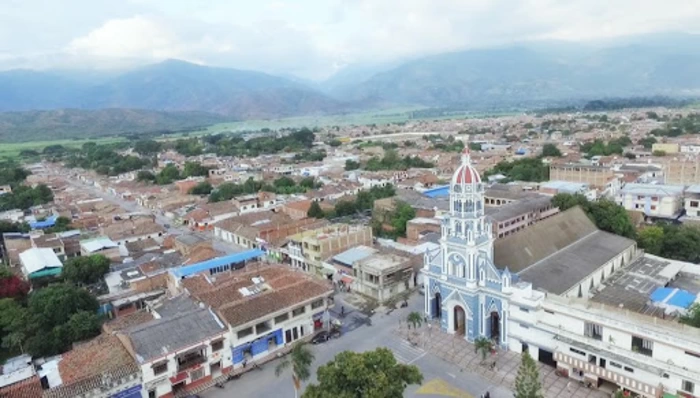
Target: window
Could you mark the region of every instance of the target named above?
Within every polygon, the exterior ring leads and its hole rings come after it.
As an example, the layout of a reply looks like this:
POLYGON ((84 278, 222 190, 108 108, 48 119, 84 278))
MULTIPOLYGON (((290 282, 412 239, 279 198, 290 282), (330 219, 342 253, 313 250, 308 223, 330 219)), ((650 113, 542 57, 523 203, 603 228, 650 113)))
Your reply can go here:
POLYGON ((697 201, 690 201, 690 207, 695 207, 696 209, 699 205, 699 202, 697 201))
POLYGON ((647 356, 652 356, 653 350, 653 341, 647 340, 639 337, 633 336, 632 341, 631 347, 632 351, 640 353, 647 356))
POLYGON ((316 309, 323 306, 324 305, 324 301, 322 298, 311 303, 311 307, 312 309, 316 309))
POLYGON ((524 329, 529 329, 529 326, 528 326, 524 324, 520 323, 519 326, 524 329))
POLYGON ((149 390, 148 393, 148 398, 157 398, 156 394, 156 390, 155 389, 153 390, 149 390))
POLYGON ((289 319, 289 313, 284 313, 274 318, 275 325, 276 324, 277 324, 285 321, 289 319))
POLYGON ((211 341, 212 352, 214 352, 222 350, 224 345, 224 341, 223 339, 219 339, 212 342, 211 341))
POLYGON ((204 377, 204 367, 200 368, 191 372, 190 371, 190 375, 191 381, 195 381, 200 379, 204 377))
POLYGON ((577 354, 584 356, 586 356, 586 353, 580 350, 574 348, 570 348, 570 351, 577 354))
POLYGON ((588 362, 594 364, 594 366, 597 362, 597 357, 595 355, 589 354, 588 357, 588 362))
POLYGON ((168 371, 168 362, 166 361, 162 361, 164 362, 157 363, 152 366, 153 371, 154 375, 159 375, 168 371))
POLYGON ((611 361, 609 362, 610 366, 612 366, 618 368, 622 368, 622 365, 618 364, 618 363, 611 361))
POLYGON ((255 326, 256 332, 256 334, 261 334, 271 330, 271 327, 268 322, 261 322, 255 326))
POLYGON ((253 333, 253 329, 252 327, 248 327, 248 328, 241 330, 237 332, 237 336, 239 339, 250 335, 253 333))
POLYGON ((523 307, 519 307, 520 311, 524 312, 529 313, 529 309, 523 307))
POLYGON ((596 340, 602 340, 603 333, 603 329, 601 325, 599 325, 592 323, 586 322, 584 326, 584 332, 585 336, 592 338, 596 340))
POLYGON ((295 317, 305 313, 305 311, 306 307, 304 306, 298 308, 293 310, 291 315, 295 317))
POLYGON ((650 208, 650 210, 656 210, 656 206, 655 205, 651 205, 650 208))
POLYGON ((685 354, 691 356, 698 358, 700 358, 700 354, 692 352, 686 351, 685 350, 685 354))
POLYGON ((686 380, 683 380, 681 389, 685 391, 690 393, 694 393, 694 383, 686 380))
POLYGON ((555 313, 553 311, 547 310, 545 308, 544 312, 549 314, 554 315, 555 313))
POLYGON ((634 370, 631 368, 626 366, 625 368, 624 366, 624 370, 631 373, 634 373, 634 370))

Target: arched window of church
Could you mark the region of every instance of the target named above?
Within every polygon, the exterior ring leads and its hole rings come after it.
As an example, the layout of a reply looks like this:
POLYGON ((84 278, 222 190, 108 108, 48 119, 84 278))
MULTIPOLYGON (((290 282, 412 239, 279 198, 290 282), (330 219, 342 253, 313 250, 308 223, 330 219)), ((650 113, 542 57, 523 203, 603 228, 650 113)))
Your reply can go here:
POLYGON ((471 200, 467 200, 466 202, 465 211, 469 212, 472 211, 473 211, 473 201, 471 200))
POLYGON ((461 191, 461 186, 459 184, 455 184, 453 187, 453 192, 458 193, 462 192, 461 191))
POLYGON ((479 279, 481 282, 485 281, 485 272, 483 267, 480 267, 479 272, 479 279))
POLYGON ((462 212, 462 202, 459 200, 455 200, 454 203, 454 211, 457 212, 462 212))
POLYGON ((459 235, 460 234, 462 234, 462 223, 460 222, 456 222, 455 225, 455 233, 459 235))

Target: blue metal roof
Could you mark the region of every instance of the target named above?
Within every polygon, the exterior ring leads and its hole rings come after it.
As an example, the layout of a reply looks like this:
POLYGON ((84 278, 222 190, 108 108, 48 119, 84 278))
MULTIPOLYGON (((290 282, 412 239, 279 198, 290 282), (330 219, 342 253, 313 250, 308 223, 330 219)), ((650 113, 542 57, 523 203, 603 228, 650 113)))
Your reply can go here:
POLYGON ((48 228, 54 226, 56 222, 57 218, 56 216, 51 216, 42 221, 39 221, 33 222, 29 224, 32 229, 39 229, 48 228))
POLYGON ((675 288, 659 287, 649 296, 653 303, 663 303, 677 307, 683 308, 687 308, 691 306, 695 300, 696 296, 684 290, 675 288))
POLYGON ((221 257, 190 265, 179 267, 171 270, 170 272, 177 277, 180 278, 188 276, 218 267, 238 263, 262 256, 265 253, 259 249, 254 249, 221 257))
POLYGON ((678 307, 683 308, 688 308, 695 302, 696 296, 684 290, 679 290, 668 300, 668 304, 678 307))
POLYGON ((442 197, 449 196, 449 185, 444 185, 446 186, 443 186, 424 191, 423 194, 424 195, 430 198, 442 197))

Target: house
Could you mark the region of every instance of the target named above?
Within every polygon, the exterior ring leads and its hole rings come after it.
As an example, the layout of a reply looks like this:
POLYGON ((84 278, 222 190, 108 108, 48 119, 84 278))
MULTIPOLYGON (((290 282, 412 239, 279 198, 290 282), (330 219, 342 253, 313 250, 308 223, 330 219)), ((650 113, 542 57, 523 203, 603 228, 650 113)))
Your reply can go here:
POLYGON ((594 188, 604 187, 614 175, 614 171, 610 167, 581 164, 550 164, 550 180, 555 181, 563 181, 570 182, 585 183, 594 188))
POLYGON ((638 184, 628 183, 621 188, 616 198, 616 202, 627 210, 643 213, 647 217, 657 218, 674 219, 678 217, 683 209, 683 200, 684 186, 670 185, 646 184, 638 184))
POLYGON ((230 338, 230 352, 234 368, 238 368, 263 359, 298 340, 311 338, 315 331, 322 329, 327 322, 328 299, 334 291, 330 284, 284 266, 274 265, 265 267, 258 267, 252 271, 237 271, 213 280, 200 275, 183 280, 182 285, 194 298, 213 310, 226 325, 230 338))
POLYGON ((81 256, 87 256, 95 254, 101 254, 113 261, 119 260, 121 256, 119 246, 118 244, 107 237, 104 236, 80 241, 80 250, 81 256))
POLYGON ((43 394, 43 398, 101 397, 142 398, 142 379, 140 370, 135 360, 129 353, 118 338, 110 334, 101 334, 101 335, 85 343, 78 345, 70 351, 62 355, 58 363, 57 374, 50 378, 60 380, 60 384, 53 386, 43 394))
POLYGON ((23 273, 28 280, 44 277, 61 275, 63 264, 53 250, 49 248, 31 248, 19 254, 19 257, 23 273))
POLYGON ((30 355, 24 354, 19 356, 7 359, 4 364, 0 367, 0 397, 7 398, 23 398, 40 397, 42 393, 42 387, 40 379, 37 374, 30 355))
POLYGON ((492 229, 494 236, 501 238, 522 230, 554 215, 559 213, 559 209, 552 204, 551 196, 537 195, 496 207, 486 207, 485 212, 487 218, 492 224, 492 229))
POLYGON ((162 226, 154 222, 150 216, 144 218, 140 218, 117 221, 105 226, 101 227, 101 234, 108 237, 117 244, 122 245, 128 242, 133 242, 150 238, 156 239, 163 236, 166 231, 162 226))
POLYGON ((193 234, 184 234, 178 235, 173 238, 173 242, 174 248, 180 252, 184 256, 188 256, 195 248, 205 246, 211 247, 211 240, 199 235, 191 233, 193 234))
POLYGON ((383 251, 379 251, 354 261, 350 264, 352 277, 352 290, 372 298, 380 302, 384 302, 394 298, 398 295, 409 290, 414 287, 416 282, 413 259, 409 255, 383 251))
POLYGON ((171 299, 163 303, 160 307, 151 309, 156 319, 120 330, 116 334, 139 367, 143 382, 144 396, 160 398, 165 397, 169 398, 183 393, 230 371, 231 367, 231 357, 228 351, 229 344, 228 331, 219 318, 210 309, 198 307, 189 297, 184 296, 171 299))
POLYGON ((188 226, 193 229, 200 230, 204 230, 213 229, 213 226, 216 222, 230 218, 240 214, 239 208, 229 201, 222 201, 224 202, 207 203, 200 206, 184 215, 183 220, 183 224, 188 226))
POLYGON ((187 194, 195 187, 200 183, 205 180, 202 178, 188 178, 184 180, 175 181, 175 185, 181 194, 187 194))
POLYGON ((684 201, 684 208, 686 212, 686 216, 690 218, 700 218, 700 185, 691 185, 685 190, 684 201))

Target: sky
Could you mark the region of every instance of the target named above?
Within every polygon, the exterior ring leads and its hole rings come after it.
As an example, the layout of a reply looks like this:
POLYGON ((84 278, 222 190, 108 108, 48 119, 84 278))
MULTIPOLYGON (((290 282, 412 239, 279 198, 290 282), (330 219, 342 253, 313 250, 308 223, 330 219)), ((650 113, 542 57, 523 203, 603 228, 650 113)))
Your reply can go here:
POLYGON ((700 0, 342 0, 2 0, 0 19, 0 69, 28 68, 33 69, 123 69, 173 58, 208 65, 258 70, 270 73, 322 80, 349 66, 382 64, 443 52, 537 40, 587 41, 666 31, 700 33, 700 0))

